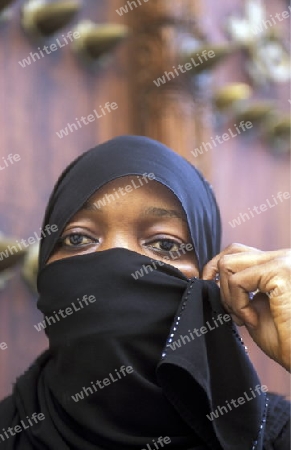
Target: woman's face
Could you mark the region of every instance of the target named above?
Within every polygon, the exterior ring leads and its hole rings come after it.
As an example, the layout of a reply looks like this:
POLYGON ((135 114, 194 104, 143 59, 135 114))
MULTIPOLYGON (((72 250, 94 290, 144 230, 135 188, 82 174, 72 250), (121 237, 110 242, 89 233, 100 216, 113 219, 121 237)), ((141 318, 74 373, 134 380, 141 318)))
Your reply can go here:
POLYGON ((198 276, 199 272, 194 250, 191 249, 191 239, 185 214, 178 200, 172 192, 164 186, 156 181, 147 179, 147 183, 142 179, 138 180, 137 176, 126 176, 112 181, 100 188, 73 217, 65 228, 57 245, 48 263, 73 256, 111 249, 116 247, 128 249, 157 260, 161 260, 176 267, 188 277, 198 276), (128 185, 132 186, 131 193, 129 188, 125 190, 128 185), (165 257, 171 258, 167 262, 165 257))

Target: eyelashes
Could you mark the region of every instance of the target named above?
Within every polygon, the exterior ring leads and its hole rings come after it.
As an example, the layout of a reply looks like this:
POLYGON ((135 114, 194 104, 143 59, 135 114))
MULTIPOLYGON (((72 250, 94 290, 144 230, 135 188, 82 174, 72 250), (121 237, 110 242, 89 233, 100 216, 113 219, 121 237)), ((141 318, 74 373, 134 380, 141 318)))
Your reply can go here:
MULTIPOLYGON (((74 251, 83 250, 91 245, 96 245, 100 244, 100 240, 84 233, 78 232, 72 232, 66 234, 59 239, 57 245, 57 250, 68 251, 74 251)), ((156 238, 146 242, 142 244, 143 247, 152 251, 157 254, 163 254, 163 255, 175 252, 179 252, 178 251, 180 247, 183 242, 178 240, 167 237, 161 236, 157 236, 156 238)))
POLYGON ((157 239, 151 242, 150 248, 154 249, 155 251, 159 251, 163 253, 167 254, 171 252, 176 252, 178 251, 181 244, 182 243, 173 239, 165 238, 157 238, 157 239), (154 244, 161 244, 159 249, 157 246, 151 245, 154 244), (174 250, 173 247, 176 247, 174 250))
POLYGON ((99 243, 99 240, 91 237, 88 235, 81 233, 69 233, 59 239, 57 244, 58 248, 78 248, 83 247, 86 245, 94 244, 99 243))

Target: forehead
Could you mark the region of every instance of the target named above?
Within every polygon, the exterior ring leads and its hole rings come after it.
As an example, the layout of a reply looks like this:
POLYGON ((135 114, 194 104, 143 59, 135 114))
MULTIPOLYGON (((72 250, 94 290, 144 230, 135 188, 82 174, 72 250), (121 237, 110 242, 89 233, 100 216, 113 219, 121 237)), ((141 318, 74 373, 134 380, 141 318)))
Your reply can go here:
POLYGON ((133 175, 131 176, 126 176, 115 179, 107 183, 97 190, 84 204, 73 217, 70 222, 84 213, 98 213, 99 218, 104 217, 109 215, 112 219, 119 214, 126 214, 128 218, 141 217, 149 219, 169 220, 178 219, 184 223, 189 230, 187 218, 181 203, 172 191, 161 183, 154 180, 145 180, 140 176, 133 175))
POLYGON ((139 175, 128 175, 123 177, 117 178, 107 183, 97 190, 94 193, 85 204, 86 205, 94 203, 99 199, 104 198, 104 200, 116 201, 124 200, 124 203, 131 202, 137 203, 146 201, 150 201, 155 204, 163 203, 173 207, 181 212, 181 214, 185 214, 181 204, 178 198, 170 189, 159 182, 139 175))

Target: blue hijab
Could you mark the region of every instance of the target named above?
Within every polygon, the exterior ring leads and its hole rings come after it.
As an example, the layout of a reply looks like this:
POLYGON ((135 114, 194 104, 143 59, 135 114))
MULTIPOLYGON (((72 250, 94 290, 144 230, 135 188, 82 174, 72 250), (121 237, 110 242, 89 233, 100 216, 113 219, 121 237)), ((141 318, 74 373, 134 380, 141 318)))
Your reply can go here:
POLYGON ((46 211, 43 228, 48 224, 54 224, 58 226, 58 232, 47 236, 41 241, 40 268, 44 266, 50 255, 65 226, 72 217, 76 213, 95 191, 107 183, 117 178, 129 175, 142 175, 146 173, 154 173, 156 181, 160 182, 174 193, 180 202, 185 212, 200 270, 213 257, 220 251, 221 229, 220 215, 213 192, 209 184, 203 177, 199 171, 182 157, 171 150, 161 143, 146 137, 132 136, 120 136, 95 147, 85 153, 75 160, 63 173, 58 181, 52 194, 46 211))

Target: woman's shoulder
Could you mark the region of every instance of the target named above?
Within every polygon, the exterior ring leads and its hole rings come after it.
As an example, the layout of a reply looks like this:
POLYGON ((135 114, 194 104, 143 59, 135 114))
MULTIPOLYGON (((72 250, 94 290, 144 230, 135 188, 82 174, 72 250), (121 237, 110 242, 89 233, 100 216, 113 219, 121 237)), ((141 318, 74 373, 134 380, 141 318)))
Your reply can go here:
POLYGON ((15 396, 11 395, 7 397, 0 401, 0 429, 6 428, 10 426, 14 421, 17 416, 17 411, 15 403, 14 397, 15 396))
POLYGON ((265 444, 264 447, 265 450, 290 450, 290 402, 283 397, 282 396, 270 393, 268 395, 269 399, 269 403, 267 416, 266 421, 266 427, 264 441, 265 444))

